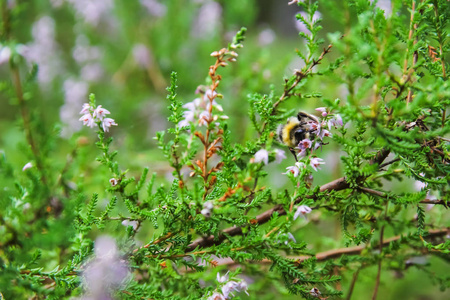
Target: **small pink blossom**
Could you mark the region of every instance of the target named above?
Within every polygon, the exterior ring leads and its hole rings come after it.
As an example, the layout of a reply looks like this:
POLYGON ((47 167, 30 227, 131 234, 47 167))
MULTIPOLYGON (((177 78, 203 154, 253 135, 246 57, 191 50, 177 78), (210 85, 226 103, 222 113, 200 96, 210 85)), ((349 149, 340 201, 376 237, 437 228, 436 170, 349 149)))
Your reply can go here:
POLYGON ((286 168, 288 170, 284 173, 281 174, 287 174, 292 173, 294 177, 297 177, 299 175, 300 169, 300 168, 304 167, 304 164, 300 162, 296 162, 294 166, 290 166, 286 168))
POLYGON ((90 108, 91 108, 89 104, 88 103, 84 103, 82 107, 82 111, 81 109, 80 114, 86 114, 90 113, 90 108))
POLYGON ((102 122, 102 126, 105 132, 109 132, 109 128, 112 126, 116 126, 118 125, 113 119, 109 118, 105 118, 102 122))
POLYGON ((91 114, 89 113, 85 114, 79 119, 79 120, 83 122, 83 125, 85 125, 91 128, 93 128, 95 125, 95 121, 91 114))
POLYGON ((315 110, 321 112, 322 117, 326 117, 328 115, 327 108, 325 107, 318 107, 320 108, 316 108, 315 110))
POLYGON ((312 209, 309 207, 305 205, 300 205, 297 209, 293 217, 294 221, 295 220, 301 215, 301 216, 306 219, 306 215, 310 213, 311 213, 312 209))
POLYGON ((112 187, 113 185, 113 187, 116 186, 118 184, 118 180, 115 178, 111 178, 109 181, 112 187))
POLYGON ((315 157, 311 159, 310 164, 312 168, 316 171, 319 169, 321 169, 320 166, 321 164, 325 164, 325 162, 320 158, 315 157))
POLYGON ((25 164, 22 170, 23 171, 24 171, 33 167, 33 166, 31 162, 27 162, 29 163, 25 164))
POLYGON ((265 166, 266 165, 268 164, 269 154, 267 150, 265 149, 261 149, 255 153, 254 159, 254 163, 257 163, 264 162, 265 166))
POLYGON ((106 115, 111 113, 109 111, 101 107, 103 106, 99 105, 94 111, 93 115, 94 117, 95 118, 101 121, 102 120, 103 120, 106 115))

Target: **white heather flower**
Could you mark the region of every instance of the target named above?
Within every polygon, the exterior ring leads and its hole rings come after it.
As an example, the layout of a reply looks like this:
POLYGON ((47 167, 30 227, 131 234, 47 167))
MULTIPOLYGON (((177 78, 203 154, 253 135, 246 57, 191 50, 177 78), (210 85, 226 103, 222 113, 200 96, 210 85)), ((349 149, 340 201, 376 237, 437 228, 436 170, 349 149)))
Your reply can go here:
POLYGON ((93 128, 95 125, 95 121, 91 114, 88 113, 88 114, 83 115, 79 120, 83 122, 83 125, 85 125, 91 128, 93 128))
POLYGON ((217 280, 219 283, 223 283, 227 281, 228 281, 229 277, 228 272, 223 276, 220 276, 220 275, 219 271, 217 274, 217 280))
POLYGON ((121 257, 114 240, 110 237, 106 236, 101 236, 96 239, 94 249, 95 256, 93 260, 89 262, 83 273, 83 284, 86 290, 86 293, 84 299, 112 299, 111 297, 115 290, 119 289, 128 275, 129 274, 127 264, 121 257))
POLYGON ((113 185, 113 187, 116 186, 118 184, 118 180, 115 178, 111 178, 109 181, 112 187, 113 185))
POLYGON ((224 298, 229 298, 229 296, 230 294, 234 296, 235 295, 231 292, 238 291, 238 289, 237 289, 239 285, 237 282, 233 281, 228 281, 222 288, 222 294, 226 297, 224 298))
POLYGON ((306 219, 306 214, 309 214, 312 210, 311 208, 305 205, 300 205, 297 209, 293 217, 294 221, 295 220, 300 216, 301 216, 306 219))
POLYGON ((9 47, 5 47, 1 46, 0 53, 0 64, 2 64, 9 61, 9 60, 11 56, 11 49, 9 47))
POLYGON ((280 163, 282 160, 286 158, 286 155, 284 151, 279 149, 275 149, 275 161, 276 163, 280 163))
POLYGON ((33 166, 31 162, 27 162, 29 163, 25 164, 22 170, 23 171, 24 171, 33 167, 33 166))
POLYGON ((134 230, 136 230, 138 226, 138 222, 136 221, 125 220, 121 222, 122 225, 126 227, 131 226, 132 226, 134 230))
POLYGON ((247 285, 246 281, 242 280, 243 281, 238 282, 237 291, 239 292, 243 291, 248 295, 250 294, 247 291, 248 287, 248 283, 247 285))
POLYGON ((102 122, 102 126, 105 132, 108 132, 110 127, 112 126, 116 126, 119 124, 115 123, 114 119, 108 118, 104 118, 102 122))
POLYGON ((325 162, 320 158, 315 157, 311 159, 310 164, 312 168, 316 171, 319 169, 321 169, 320 166, 321 164, 325 164, 325 162))
POLYGON ((328 115, 327 110, 327 108, 325 107, 318 107, 320 108, 316 108, 315 110, 321 112, 322 117, 326 117, 328 115))
POLYGON ((211 217, 211 210, 210 210, 206 208, 205 208, 201 210, 201 213, 204 217, 209 218, 211 217))
POLYGON ((258 151, 255 154, 254 158, 254 162, 257 163, 264 162, 265 165, 269 164, 268 163, 269 154, 267 150, 266 149, 262 149, 258 151))
POLYGON ((94 118, 95 118, 99 120, 103 120, 106 115, 111 113, 109 111, 103 108, 102 109, 102 105, 100 105, 94 110, 93 114, 94 118))

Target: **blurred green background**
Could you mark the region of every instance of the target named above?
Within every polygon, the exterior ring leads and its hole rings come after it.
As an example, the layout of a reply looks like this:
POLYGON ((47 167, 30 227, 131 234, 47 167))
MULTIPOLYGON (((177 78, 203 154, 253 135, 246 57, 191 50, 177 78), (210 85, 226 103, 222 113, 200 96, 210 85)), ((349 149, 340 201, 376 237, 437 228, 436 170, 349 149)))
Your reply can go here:
MULTIPOLYGON (((94 93, 99 104, 111 111, 111 116, 120 125, 110 130, 114 139, 113 148, 119 150, 118 160, 122 169, 129 169, 130 175, 138 176, 144 166, 158 174, 158 182, 171 178, 171 171, 153 139, 156 131, 164 130, 168 127, 166 92, 172 70, 178 73, 178 96, 184 103, 193 101, 198 86, 206 83, 209 67, 214 61, 210 53, 226 46, 240 27, 247 27, 247 38, 236 63, 219 71, 224 76, 218 91, 225 96, 221 103, 227 116, 234 142, 243 142, 256 136, 249 121, 247 95, 254 93, 270 93, 272 86, 277 96, 281 94, 285 77, 304 66, 294 50, 304 51, 304 43, 298 35, 299 30, 305 30, 294 18, 300 11, 298 7, 279 0, 225 0, 219 1, 197 0, 44 0, 22 1, 5 1, 15 12, 10 43, 1 46, 15 48, 24 58, 21 68, 23 79, 35 63, 38 67, 37 80, 26 85, 29 106, 35 120, 36 130, 50 129, 53 135, 62 137, 52 147, 50 160, 64 164, 66 155, 82 143, 85 136, 91 141, 95 140, 95 134, 81 125, 79 112, 83 103, 88 102, 88 93, 94 93)), ((414 267, 405 272, 384 272, 378 299, 450 299, 450 293, 441 293, 421 271, 414 267)), ((13 96, 5 92, 0 94, 2 105, 0 112, 0 148, 19 170, 30 160, 20 122, 20 112, 13 96)), ((341 235, 339 222, 315 211, 308 223, 301 223, 295 235, 297 239, 309 241, 317 252, 343 246, 339 242, 341 235)), ((327 33, 344 32, 354 17, 347 15, 341 1, 321 1, 319 8, 322 20, 324 47, 328 45, 327 33)), ((305 92, 320 92, 325 99, 345 99, 348 90, 336 77, 312 77, 304 87, 305 92)), ((314 185, 327 182, 340 176, 340 152, 332 142, 322 153, 328 166, 315 177, 314 185)), ((264 180, 275 188, 289 186, 287 177, 280 174, 293 163, 291 155, 286 151, 287 158, 280 165, 270 164, 267 168, 269 176, 264 180)), ((368 299, 372 295, 376 268, 372 267, 362 271, 352 299, 368 299)), ((283 104, 286 109, 300 109, 313 112, 316 107, 325 106, 320 98, 298 99, 283 104)), ((95 169, 98 163, 93 161, 97 153, 90 148, 81 148, 83 163, 95 169)), ((399 185, 395 181, 391 186, 397 192, 414 190, 413 182, 408 181, 399 185)), ((10 81, 9 64, 2 60, 0 67, 0 80, 10 81)), ((334 51, 321 62, 326 66, 340 54, 334 51)), ((427 217, 445 220, 446 216, 431 210, 427 217)), ((391 2, 383 0, 377 4, 388 11, 391 2)), ((94 189, 100 184, 93 178, 87 185, 94 189)), ((348 287, 351 277, 344 277, 342 283, 343 288, 348 287)), ((273 299, 271 295, 265 294, 255 295, 260 299, 273 299)), ((149 237, 143 230, 138 236, 144 241, 149 237)), ((446 272, 445 266, 436 266, 436 272, 446 272)), ((89 170, 84 170, 84 176, 89 176, 89 170)), ((430 259, 431 265, 440 263, 430 259)), ((413 216, 415 212, 404 212, 413 216)))

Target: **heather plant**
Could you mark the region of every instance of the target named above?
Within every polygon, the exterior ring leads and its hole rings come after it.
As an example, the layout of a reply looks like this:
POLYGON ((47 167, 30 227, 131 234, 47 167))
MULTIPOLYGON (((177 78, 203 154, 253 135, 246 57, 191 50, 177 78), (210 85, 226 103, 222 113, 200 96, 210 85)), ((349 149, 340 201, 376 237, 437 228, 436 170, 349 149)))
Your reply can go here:
POLYGON ((0 162, 1 185, 0 206, 0 299, 272 299, 423 299, 443 299, 448 297, 449 234, 450 126, 449 115, 450 93, 448 78, 450 3, 444 0, 398 1, 287 1, 275 4, 295 7, 299 37, 293 51, 280 42, 273 58, 267 60, 274 34, 264 29, 256 42, 256 1, 89 1, 37 1, 33 3, 3 0, 1 8, 1 96, 10 114, 3 114, 0 162), (147 118, 153 140, 148 140, 141 120, 147 118), (55 13, 28 21, 26 17, 45 11, 55 13), (247 25, 230 36, 223 32, 240 25, 247 25), (63 49, 71 49, 72 59, 67 59, 63 49))

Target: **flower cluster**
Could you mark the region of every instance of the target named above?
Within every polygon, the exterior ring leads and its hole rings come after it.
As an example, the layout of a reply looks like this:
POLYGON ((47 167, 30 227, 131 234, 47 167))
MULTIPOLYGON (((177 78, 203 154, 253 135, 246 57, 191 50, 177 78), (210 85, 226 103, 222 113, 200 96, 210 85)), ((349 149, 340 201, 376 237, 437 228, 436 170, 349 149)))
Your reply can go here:
POLYGON ((81 111, 79 113, 84 115, 78 120, 83 121, 83 125, 93 128, 97 124, 103 128, 104 132, 108 132, 110 127, 119 125, 111 118, 107 118, 106 115, 111 113, 100 105, 95 108, 88 103, 84 103, 81 111))
POLYGON ((233 298, 234 296, 233 292, 239 292, 243 291, 248 295, 249 295, 247 291, 248 287, 247 283, 243 280, 242 280, 238 282, 230 280, 229 281, 228 271, 224 276, 220 276, 219 272, 218 274, 217 272, 217 280, 220 284, 224 284, 221 288, 221 293, 217 291, 215 291, 209 298, 208 296, 208 300, 225 300, 230 298, 230 294, 233 298))
POLYGON ((214 109, 220 112, 224 111, 223 110, 222 106, 217 103, 215 99, 220 96, 216 92, 209 89, 204 92, 201 91, 201 89, 197 89, 197 91, 201 96, 187 103, 182 106, 187 109, 183 115, 185 118, 178 123, 178 127, 182 128, 190 125, 190 123, 196 123, 201 126, 205 126, 213 121, 217 121, 219 118, 224 119, 228 119, 228 116, 224 115, 215 115, 211 113, 214 109))

